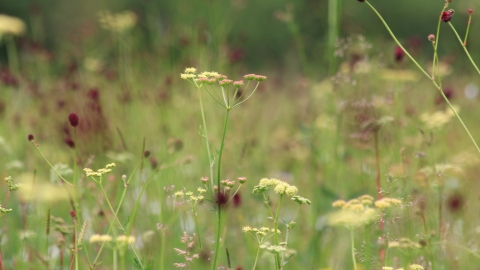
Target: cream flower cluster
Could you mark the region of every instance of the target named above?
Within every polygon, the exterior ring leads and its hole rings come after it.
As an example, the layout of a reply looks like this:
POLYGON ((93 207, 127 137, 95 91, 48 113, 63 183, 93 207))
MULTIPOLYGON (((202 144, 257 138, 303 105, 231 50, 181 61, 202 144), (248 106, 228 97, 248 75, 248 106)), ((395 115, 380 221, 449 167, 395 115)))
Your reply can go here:
POLYGON ((9 34, 13 35, 18 36, 22 35, 25 32, 26 28, 25 24, 21 19, 14 17, 2 14, 0 14, 0 36, 3 34, 9 34))
POLYGON ((111 172, 112 170, 110 169, 116 166, 115 163, 109 163, 111 164, 107 164, 105 168, 100 169, 97 171, 96 172, 89 168, 84 168, 84 170, 86 174, 87 177, 95 177, 93 176, 101 177, 106 174, 111 172))
POLYGON ((271 188, 275 191, 274 192, 280 195, 287 195, 288 197, 292 197, 296 195, 298 191, 298 188, 283 181, 273 178, 264 178, 260 180, 259 185, 255 186, 253 190, 253 193, 261 193, 271 188))

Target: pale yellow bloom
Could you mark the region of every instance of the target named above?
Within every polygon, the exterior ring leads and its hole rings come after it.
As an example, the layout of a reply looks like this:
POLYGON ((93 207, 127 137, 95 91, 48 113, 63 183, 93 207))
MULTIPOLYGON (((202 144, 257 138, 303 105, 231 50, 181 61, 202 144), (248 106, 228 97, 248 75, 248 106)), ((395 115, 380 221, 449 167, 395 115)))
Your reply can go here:
POLYGON ((133 236, 128 236, 128 237, 125 235, 121 235, 116 238, 116 241, 122 244, 131 244, 135 243, 135 237, 133 236))
POLYGON ((0 35, 3 34, 9 34, 13 35, 18 36, 22 35, 25 31, 26 30, 26 26, 24 22, 21 19, 14 17, 2 14, 0 14, 0 35))

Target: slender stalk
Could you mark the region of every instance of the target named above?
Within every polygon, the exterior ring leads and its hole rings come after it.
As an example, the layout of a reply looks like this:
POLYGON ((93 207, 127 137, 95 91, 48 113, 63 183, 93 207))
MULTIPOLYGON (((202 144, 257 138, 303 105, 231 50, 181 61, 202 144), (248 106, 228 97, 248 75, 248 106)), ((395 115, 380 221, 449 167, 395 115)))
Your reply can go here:
MULTIPOLYGON (((438 53, 437 55, 438 42, 440 34, 440 29, 442 20, 441 19, 443 12, 445 12, 446 8, 448 7, 448 3, 446 3, 443 8, 439 16, 439 18, 437 24, 437 30, 435 38, 434 51, 434 60, 432 66, 432 79, 436 78, 435 77, 435 63, 439 64, 438 63, 438 53)), ((440 80, 439 80, 440 82, 442 81, 440 80)))
POLYGON ((212 157, 209 144, 208 134, 205 117, 201 92, 201 88, 197 87, 198 91, 201 113, 203 125, 204 138, 205 140, 207 151, 209 163, 210 176, 211 190, 213 193, 213 180, 214 182, 213 173, 213 164, 212 157))
POLYGON ((471 57, 467 49, 465 44, 462 41, 459 35, 454 27, 451 23, 452 22, 448 22, 449 25, 452 29, 460 43, 462 44, 462 48, 463 48, 467 56, 474 67, 479 74, 480 74, 480 70, 475 63, 471 57))
POLYGON ((19 67, 18 54, 14 38, 12 35, 8 35, 6 41, 7 55, 8 57, 9 69, 11 73, 15 74, 19 73, 19 67))
MULTIPOLYGON (((123 233, 126 233, 126 231, 122 224, 119 220, 115 211, 110 203, 110 202, 101 182, 99 182, 99 185, 104 195, 106 201, 109 207, 111 212, 112 212, 116 221, 118 222, 119 226, 123 233)), ((138 260, 138 262, 139 264, 142 269, 145 269, 141 260, 135 248, 134 248, 133 244, 129 244, 135 256, 138 260)))
POLYGON ((195 205, 193 206, 192 207, 194 219, 197 235, 199 245, 200 249, 201 251, 202 249, 202 244, 200 234, 199 228, 197 220, 197 214, 195 209, 195 205))
MULTIPOLYGON (((457 112, 443 92, 442 88, 437 84, 434 80, 416 61, 404 48, 400 43, 391 30, 388 25, 383 18, 373 6, 367 1, 364 2, 367 3, 367 4, 374 12, 379 18, 382 22, 396 43, 414 63, 420 70, 423 74, 429 78, 440 93, 463 127, 465 131, 466 131, 477 150, 480 154, 480 148, 477 144, 475 140, 461 118, 458 114, 457 112)), ((465 46, 464 49, 466 50, 465 46)), ((453 25, 452 28, 453 30, 453 25)), ((473 64, 473 59, 472 62, 473 64)), ((477 70, 478 72, 478 67, 477 70)))
MULTIPOLYGON (((281 203, 282 201, 283 196, 281 193, 277 208, 276 213, 274 219, 274 242, 277 247, 279 243, 278 234, 278 221, 280 210, 281 203)), ((275 254, 277 265, 276 264, 277 269, 281 269, 282 268, 281 263, 280 256, 277 252, 277 254, 275 254)))
POLYGON ((466 46, 467 44, 467 40, 468 36, 471 23, 471 19, 472 17, 470 13, 469 15, 469 20, 468 20, 466 32, 463 44, 463 46, 466 46))
POLYGON ((118 251, 117 253, 117 248, 114 248, 113 251, 113 270, 117 270, 118 268, 117 255, 118 251))
POLYGON ((32 145, 33 144, 35 148, 40 154, 50 167, 60 179, 69 185, 73 187, 74 185, 68 181, 64 179, 52 165, 48 160, 43 154, 40 150, 38 146, 36 145, 34 141, 32 141, 32 145))
POLYGON ((258 247, 254 263, 252 270, 255 270, 257 263, 260 251, 260 247, 258 247))
POLYGON ((356 262, 355 254, 354 241, 354 230, 352 229, 350 230, 351 246, 351 252, 352 258, 354 269, 354 270, 358 270, 356 262))
MULTIPOLYGON (((225 139, 228 121, 229 111, 230 113, 231 108, 227 108, 225 118, 223 132, 220 149, 219 152, 218 157, 219 155, 217 167, 218 168, 217 173, 217 183, 218 191, 216 192, 220 193, 220 187, 221 167, 222 157, 225 139)), ((222 205, 218 204, 217 205, 218 209, 217 210, 217 230, 216 237, 215 250, 214 257, 211 270, 215 270, 216 268, 218 254, 220 243, 221 226, 222 212, 222 205)))

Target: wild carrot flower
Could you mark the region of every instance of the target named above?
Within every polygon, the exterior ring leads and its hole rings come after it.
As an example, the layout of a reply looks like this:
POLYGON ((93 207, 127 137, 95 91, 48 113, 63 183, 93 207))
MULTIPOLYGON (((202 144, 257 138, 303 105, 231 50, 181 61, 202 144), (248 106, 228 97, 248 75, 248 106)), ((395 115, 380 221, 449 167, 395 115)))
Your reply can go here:
POLYGON ((411 264, 413 265, 409 265, 408 268, 410 270, 424 270, 424 267, 420 265, 416 264, 411 264))
POLYGON ((22 35, 25 31, 26 27, 24 22, 21 19, 14 17, 6 15, 0 14, 0 34, 9 34, 17 36, 22 35))

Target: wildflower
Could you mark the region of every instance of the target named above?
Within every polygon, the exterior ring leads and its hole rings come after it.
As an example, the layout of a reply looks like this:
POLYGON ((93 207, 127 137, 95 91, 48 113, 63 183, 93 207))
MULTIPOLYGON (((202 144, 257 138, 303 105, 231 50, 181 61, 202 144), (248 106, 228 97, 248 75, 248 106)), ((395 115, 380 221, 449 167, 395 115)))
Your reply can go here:
POLYGON ((236 193, 233 197, 233 204, 235 207, 239 207, 240 206, 242 201, 240 193, 236 193))
POLYGON ((374 221, 377 217, 377 211, 371 208, 368 208, 363 211, 354 211, 350 209, 344 209, 336 212, 329 215, 328 219, 328 223, 332 226, 342 226, 346 228, 351 230, 370 223, 374 221))
POLYGON ((103 235, 95 234, 91 236, 89 240, 90 243, 103 242, 110 242, 112 241, 112 237, 109 235, 103 235))
POLYGON ((396 62, 401 62, 403 59, 405 55, 405 53, 401 47, 399 46, 397 46, 394 51, 394 54, 396 62))
POLYGON ((280 194, 278 195, 282 195, 286 193, 286 189, 290 186, 288 184, 283 182, 284 183, 280 183, 276 185, 274 189, 275 193, 280 194))
POLYGON ((0 217, 1 217, 6 214, 12 211, 12 209, 8 209, 4 208, 1 206, 0 207, 0 217))
POLYGON ((111 164, 107 164, 106 167, 107 168, 117 167, 116 166, 116 164, 114 163, 109 163, 111 164))
POLYGON ((68 138, 65 138, 64 142, 71 148, 74 148, 75 147, 75 143, 70 137, 66 137, 68 138))
POLYGON ((236 81, 232 84, 237 88, 241 88, 239 87, 243 86, 243 81, 236 81))
POLYGON ((459 194, 454 194, 450 196, 449 197, 447 200, 448 209, 452 212, 456 212, 462 209, 462 208, 464 204, 464 197, 459 194))
POLYGON ((365 0, 357 0, 360 2, 365 2, 365 0))
POLYGON ((444 22, 449 22, 451 20, 453 13, 450 12, 450 11, 447 11, 443 12, 441 16, 441 20, 444 22))
POLYGON ((248 74, 244 76, 245 79, 250 81, 251 80, 255 80, 256 76, 255 74, 248 74))
POLYGON ((222 86, 228 86, 233 84, 233 81, 228 79, 224 79, 222 80, 218 83, 222 86))
POLYGON ((468 9, 468 15, 472 15, 474 13, 473 10, 474 9, 468 9))
POLYGON ((199 193, 205 193, 206 191, 206 189, 202 188, 199 187, 197 190, 199 193))
POLYGON ((435 42, 435 35, 431 34, 428 36, 428 40, 433 42, 434 40, 435 42))
POLYGON ((71 113, 68 117, 70 123, 72 127, 77 127, 79 122, 79 118, 76 113, 71 113))
POLYGON ((290 197, 294 196, 298 192, 298 188, 295 186, 291 186, 291 185, 287 187, 285 191, 285 194, 290 197))
POLYGON ((17 36, 22 35, 25 31, 26 27, 24 22, 21 19, 14 17, 6 15, 0 14, 0 34, 9 34, 17 36))
POLYGON ((244 226, 242 229, 243 232, 248 232, 252 231, 252 227, 248 226, 244 226))
POLYGON ((394 270, 394 268, 392 267, 388 267, 384 266, 386 267, 382 267, 382 270, 394 270))
POLYGON ((196 75, 194 74, 186 73, 182 73, 181 75, 181 79, 187 80, 188 79, 192 79, 196 78, 196 75))
POLYGON ((205 184, 208 182, 209 178, 207 177, 201 177, 201 182, 205 184))
POLYGON ((292 200, 300 204, 306 204, 310 205, 311 203, 311 201, 307 199, 300 196, 294 196, 293 195, 292 200))
POLYGON ((188 68, 186 68, 184 72, 187 73, 196 73, 196 68, 192 67, 188 68))
POLYGON ((239 177, 237 178, 240 184, 244 184, 246 181, 246 177, 239 177))
POLYGON ((135 243, 135 237, 133 236, 128 236, 128 237, 125 235, 121 235, 116 238, 116 242, 120 243, 121 244, 131 244, 135 243))
POLYGON ((177 197, 183 197, 184 196, 184 192, 182 191, 178 191, 174 193, 174 196, 177 197))
POLYGON ((73 218, 77 217, 76 216, 76 211, 75 210, 71 210, 70 212, 70 216, 73 218))
POLYGON ((411 264, 413 265, 409 265, 408 268, 410 270, 423 270, 424 268, 423 266, 416 264, 411 264))
POLYGON ((255 78, 255 80, 260 81, 264 81, 268 78, 266 76, 260 75, 256 75, 255 78))
POLYGON ((338 200, 332 203, 332 205, 333 207, 338 208, 342 207, 346 205, 346 202, 343 200, 338 200))
POLYGON ((35 140, 34 139, 34 135, 33 134, 29 134, 28 136, 28 140, 31 141, 35 140))
POLYGON ((228 195, 221 191, 219 191, 215 194, 217 195, 216 198, 216 202, 219 207, 225 206, 228 201, 228 195))
POLYGON ((390 208, 392 205, 387 201, 383 199, 382 199, 375 201, 375 203, 374 204, 376 208, 383 209, 390 208))

